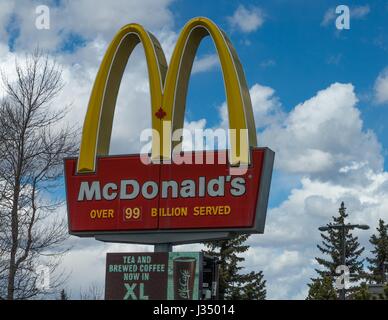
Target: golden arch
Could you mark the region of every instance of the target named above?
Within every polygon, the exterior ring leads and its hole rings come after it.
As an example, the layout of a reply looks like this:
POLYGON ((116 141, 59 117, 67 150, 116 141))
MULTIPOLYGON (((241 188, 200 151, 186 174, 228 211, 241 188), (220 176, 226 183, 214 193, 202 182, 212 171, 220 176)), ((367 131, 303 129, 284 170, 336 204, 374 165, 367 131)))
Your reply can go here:
MULTIPOLYGON (((117 96, 124 70, 129 57, 136 45, 140 42, 143 44, 147 62, 150 86, 151 104, 153 115, 162 105, 162 93, 167 67, 167 63, 164 54, 158 41, 153 35, 149 33, 141 26, 137 24, 130 24, 123 27, 115 36, 108 48, 106 52, 97 75, 92 91, 84 123, 78 163, 78 172, 87 172, 95 170, 95 163, 96 155, 107 155, 109 151, 111 133, 114 113, 117 96)), ((152 127, 160 132, 161 121, 152 117, 152 127)))
POLYGON ((180 141, 171 142, 171 135, 174 130, 183 128, 186 99, 189 79, 196 52, 202 39, 206 36, 210 35, 215 45, 221 64, 227 101, 229 118, 229 127, 236 132, 235 139, 231 139, 231 164, 249 164, 249 148, 257 145, 256 131, 250 97, 243 70, 235 50, 226 35, 210 20, 206 18, 194 18, 185 25, 179 37, 168 68, 164 54, 157 39, 138 24, 130 24, 124 27, 116 34, 105 55, 97 75, 89 103, 83 129, 79 159, 77 168, 78 172, 90 172, 95 171, 96 155, 108 155, 115 105, 119 87, 125 66, 132 51, 139 42, 143 44, 147 62, 150 86, 153 136, 152 149, 152 159, 171 159, 171 149, 180 141), (163 126, 171 120, 172 126, 163 126), (241 150, 241 154, 237 156, 237 150, 241 150), (158 111, 162 112, 162 116, 158 116, 158 111))

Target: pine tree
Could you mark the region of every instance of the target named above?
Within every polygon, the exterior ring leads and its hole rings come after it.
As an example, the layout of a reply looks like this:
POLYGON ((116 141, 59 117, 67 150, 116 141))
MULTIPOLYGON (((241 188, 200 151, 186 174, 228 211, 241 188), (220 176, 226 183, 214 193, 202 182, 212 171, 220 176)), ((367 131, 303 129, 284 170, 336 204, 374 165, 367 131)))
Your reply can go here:
POLYGON ((370 300, 372 299, 372 295, 370 293, 366 284, 367 283, 362 283, 358 290, 355 292, 354 296, 354 300, 370 300))
MULTIPOLYGON (((316 260, 323 269, 315 269, 321 279, 330 278, 333 282, 336 275, 336 268, 343 264, 341 257, 342 251, 342 232, 345 232, 345 265, 349 268, 350 278, 350 283, 356 282, 365 276, 363 269, 363 259, 360 258, 365 248, 361 247, 357 237, 353 236, 351 228, 328 228, 330 229, 321 233, 321 237, 323 238, 322 245, 316 245, 322 254, 330 256, 328 260, 321 257, 316 257, 316 260)), ((347 224, 346 219, 348 216, 343 202, 342 201, 339 211, 339 215, 336 217, 333 216, 333 222, 327 225, 332 226, 347 224)), ((354 291, 355 288, 351 288, 350 291, 354 291)), ((312 286, 317 279, 313 280, 312 286)))
POLYGON ((388 284, 386 284, 383 288, 382 293, 378 294, 374 294, 370 293, 368 286, 366 283, 362 283, 359 289, 355 292, 354 297, 355 300, 388 300, 388 284))
POLYGON ((253 271, 248 274, 244 275, 245 286, 243 287, 242 298, 244 300, 264 300, 266 297, 266 280, 264 280, 264 276, 262 271, 256 272, 253 271))
POLYGON ((266 282, 263 278, 263 272, 253 272, 246 274, 241 273, 243 268, 239 265, 246 259, 238 255, 247 251, 249 247, 243 243, 248 240, 249 235, 242 235, 238 235, 229 239, 208 242, 204 243, 209 250, 204 252, 216 257, 220 260, 219 281, 219 299, 224 300, 234 300, 247 299, 258 300, 265 299, 266 295, 266 282))
POLYGON ((60 293, 59 301, 60 300, 69 300, 69 298, 65 290, 66 289, 62 289, 60 293))
POLYGON ((307 300, 335 300, 337 299, 337 295, 336 291, 333 286, 333 281, 332 277, 324 276, 326 277, 314 279, 312 283, 308 285, 310 289, 308 295, 307 300))
POLYGON ((388 272, 387 268, 384 264, 388 263, 388 227, 383 220, 380 219, 378 228, 376 228, 377 232, 377 235, 372 235, 369 241, 374 247, 373 251, 372 249, 373 258, 367 258, 367 262, 371 265, 367 268, 371 271, 370 280, 378 284, 382 284, 386 281, 384 272, 388 272))

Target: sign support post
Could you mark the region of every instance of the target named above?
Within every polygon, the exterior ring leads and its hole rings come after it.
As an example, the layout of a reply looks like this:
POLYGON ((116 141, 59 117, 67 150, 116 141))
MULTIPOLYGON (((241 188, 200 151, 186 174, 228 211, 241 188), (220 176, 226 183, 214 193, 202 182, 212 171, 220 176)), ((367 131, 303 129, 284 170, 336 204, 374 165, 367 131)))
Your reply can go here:
POLYGON ((160 244, 155 244, 154 247, 154 252, 171 252, 173 251, 173 247, 172 243, 164 243, 160 244))

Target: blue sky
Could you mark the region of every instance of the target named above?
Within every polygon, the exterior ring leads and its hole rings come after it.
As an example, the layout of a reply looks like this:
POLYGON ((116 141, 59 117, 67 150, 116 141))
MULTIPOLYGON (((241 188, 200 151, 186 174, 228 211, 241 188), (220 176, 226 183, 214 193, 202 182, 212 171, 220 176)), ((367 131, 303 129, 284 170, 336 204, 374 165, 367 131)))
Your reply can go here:
MULTIPOLYGON (((176 18, 176 27, 181 26, 192 17, 206 14, 225 30, 236 47, 249 84, 258 83, 274 88, 284 110, 289 111, 299 103, 314 95, 317 91, 335 82, 350 83, 354 85, 360 100, 358 105, 365 129, 373 129, 385 151, 388 145, 388 126, 385 125, 387 103, 376 105, 372 95, 374 83, 378 75, 388 64, 387 1, 375 1, 371 4, 354 1, 347 2, 350 8, 359 7, 369 8, 363 17, 351 19, 351 30, 336 30, 334 19, 327 25, 322 24, 324 12, 338 5, 338 1, 280 1, 198 1, 194 2, 177 1, 171 6, 176 18), (240 6, 249 9, 259 7, 265 21, 260 27, 250 32, 244 32, 230 25, 228 18, 240 6)), ((215 125, 219 120, 216 109, 224 100, 224 89, 220 70, 218 66, 205 73, 201 73, 191 78, 191 84, 187 104, 188 120, 207 118, 209 125, 215 125)), ((210 39, 205 39, 199 51, 199 55, 215 54, 215 49, 210 39)), ((285 190, 271 194, 271 205, 275 205, 283 199, 285 190)))
MULTIPOLYGON (((351 20, 351 30, 337 31, 333 22, 327 26, 322 26, 323 13, 329 8, 337 5, 338 1, 251 1, 197 1, 193 4, 181 0, 171 6, 177 13, 177 26, 183 25, 190 17, 205 14, 227 31, 237 50, 244 67, 248 83, 261 83, 274 88, 285 110, 289 110, 318 91, 334 82, 353 83, 360 95, 365 95, 359 105, 366 128, 373 128, 381 141, 386 148, 388 133, 383 121, 386 108, 377 106, 367 97, 373 88, 376 77, 387 64, 388 42, 386 1, 376 1, 368 5, 371 11, 364 18, 351 20), (248 34, 244 34, 230 27, 226 19, 237 6, 245 3, 247 8, 253 5, 259 5, 268 17, 262 27, 248 34), (249 46, 243 43, 249 40, 249 46)), ((215 106, 224 100, 221 74, 217 68, 206 74, 201 74, 193 78, 188 103, 190 115, 194 118, 206 115, 209 121, 215 121, 208 112, 209 106, 215 106)), ((215 52, 209 39, 199 53, 215 52)), ((356 1, 357 5, 364 4, 356 1)))
MULTIPOLYGON (((311 1, 293 0, 253 1, 113 0, 109 2, 92 0, 69 1, 1 0, 0 5, 0 67, 12 75, 13 61, 39 45, 61 64, 66 85, 55 105, 71 104, 71 109, 66 122, 81 126, 93 82, 103 55, 113 36, 122 25, 132 22, 141 23, 158 37, 167 56, 171 54, 180 30, 189 19, 196 16, 208 16, 227 33, 235 47, 244 68, 251 95, 260 144, 277 151, 265 234, 253 236, 250 240, 251 249, 246 254, 245 267, 250 270, 263 270, 268 283, 268 298, 304 299, 309 279, 314 275, 314 258, 318 253, 315 245, 320 239, 316 228, 335 215, 341 201, 349 208, 351 221, 370 224, 373 230, 379 218, 388 219, 388 170, 387 166, 388 128, 386 124, 388 116, 388 1, 311 1), (35 28, 36 6, 45 3, 50 9, 50 29, 41 31, 35 28), (342 3, 350 7, 350 30, 337 30, 335 8, 342 3)), ((118 100, 112 138, 112 153, 139 152, 139 132, 149 126, 150 116, 147 70, 141 48, 137 48, 127 66, 118 100)), ((188 128, 213 128, 225 124, 225 96, 221 72, 211 39, 205 39, 200 47, 189 87, 186 120, 188 128)), ((76 296, 81 283, 104 283, 104 253, 125 250, 141 251, 153 249, 145 246, 124 246, 100 243, 92 239, 81 239, 72 237, 69 241, 74 247, 64 261, 64 268, 73 271, 67 288, 76 296), (93 266, 95 273, 88 272, 93 266)), ((368 239, 371 232, 358 233, 361 243, 369 249, 368 239)), ((200 245, 178 246, 177 250, 200 250, 200 245)))

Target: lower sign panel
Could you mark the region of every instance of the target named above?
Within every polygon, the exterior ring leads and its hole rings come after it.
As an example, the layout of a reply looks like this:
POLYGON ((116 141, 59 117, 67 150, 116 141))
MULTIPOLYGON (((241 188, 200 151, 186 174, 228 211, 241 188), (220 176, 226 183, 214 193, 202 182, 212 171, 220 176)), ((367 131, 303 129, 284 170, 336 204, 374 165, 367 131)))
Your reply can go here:
POLYGON ((69 223, 70 233, 80 235, 92 235, 119 232, 136 232, 147 233, 181 231, 207 231, 211 230, 226 231, 240 230, 259 233, 264 231, 264 227, 274 155, 272 151, 266 148, 254 148, 251 154, 251 165, 245 168, 230 168, 225 152, 208 151, 204 152, 188 152, 174 158, 171 164, 156 164, 146 165, 142 163, 139 155, 101 157, 97 159, 97 169, 95 173, 87 174, 76 174, 76 159, 65 159, 65 170, 69 223))
POLYGON ((202 254, 197 252, 172 252, 168 253, 107 253, 105 296, 105 300, 198 300, 200 297, 200 289, 202 285, 202 254))

